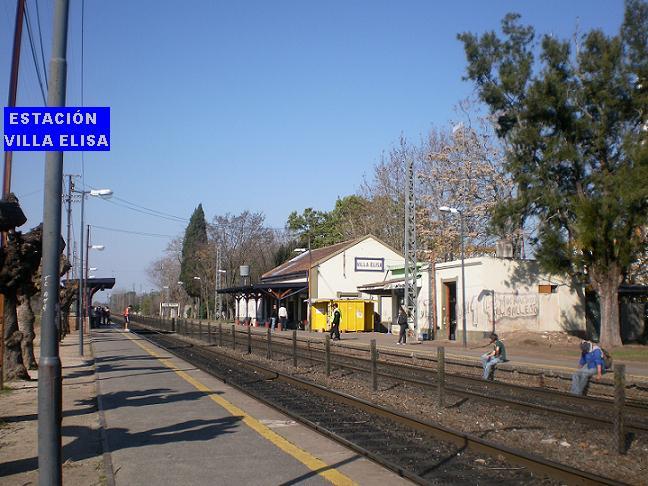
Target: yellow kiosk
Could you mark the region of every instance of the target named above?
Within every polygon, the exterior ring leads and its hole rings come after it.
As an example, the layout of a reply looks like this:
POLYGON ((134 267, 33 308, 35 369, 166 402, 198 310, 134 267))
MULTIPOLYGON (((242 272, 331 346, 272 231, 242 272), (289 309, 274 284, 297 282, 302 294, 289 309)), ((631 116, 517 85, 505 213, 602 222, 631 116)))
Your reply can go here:
POLYGON ((340 332, 358 332, 373 331, 374 310, 374 302, 360 299, 342 299, 338 300, 324 299, 320 299, 315 301, 312 305, 311 313, 312 321, 311 329, 314 331, 324 332, 330 330, 330 325, 332 318, 332 304, 336 302, 341 313, 340 332))

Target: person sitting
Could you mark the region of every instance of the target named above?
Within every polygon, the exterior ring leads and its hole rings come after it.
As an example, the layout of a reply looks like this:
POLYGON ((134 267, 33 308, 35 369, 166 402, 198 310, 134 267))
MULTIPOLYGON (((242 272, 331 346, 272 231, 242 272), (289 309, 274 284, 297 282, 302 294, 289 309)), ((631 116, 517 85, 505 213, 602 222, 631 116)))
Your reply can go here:
POLYGON ((490 344, 493 344, 493 350, 488 353, 486 353, 481 356, 481 360, 483 368, 483 379, 486 380, 493 379, 494 368, 496 364, 507 361, 506 354, 506 350, 504 344, 499 339, 497 334, 493 333, 490 336, 490 344))
POLYGON ((581 355, 579 362, 579 369, 572 375, 571 392, 574 395, 578 395, 582 396, 586 394, 586 390, 590 377, 596 375, 596 380, 599 380, 602 376, 604 365, 602 354, 600 347, 588 341, 584 341, 580 343, 581 355))

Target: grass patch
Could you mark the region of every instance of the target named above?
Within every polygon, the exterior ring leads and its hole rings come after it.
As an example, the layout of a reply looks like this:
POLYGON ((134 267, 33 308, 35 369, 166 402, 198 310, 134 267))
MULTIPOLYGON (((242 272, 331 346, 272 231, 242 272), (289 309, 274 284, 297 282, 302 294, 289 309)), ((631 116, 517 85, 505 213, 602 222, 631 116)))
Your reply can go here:
POLYGON ((5 387, 0 388, 0 396, 4 395, 8 395, 9 394, 13 391, 14 391, 13 389, 5 386, 5 387))
POLYGON ((620 348, 622 349, 617 349, 611 352, 613 359, 626 360, 648 362, 648 348, 620 348))

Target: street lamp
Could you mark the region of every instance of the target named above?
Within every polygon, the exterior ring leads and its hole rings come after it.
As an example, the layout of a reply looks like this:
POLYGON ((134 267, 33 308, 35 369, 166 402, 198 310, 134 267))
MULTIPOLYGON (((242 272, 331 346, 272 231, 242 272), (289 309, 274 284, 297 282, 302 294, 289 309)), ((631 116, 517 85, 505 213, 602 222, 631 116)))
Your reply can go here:
POLYGON ((85 198, 89 195, 94 197, 109 198, 113 193, 113 191, 109 189, 104 189, 85 191, 79 191, 72 188, 71 192, 80 196, 81 202, 80 246, 79 271, 79 283, 77 309, 77 324, 79 331, 79 352, 82 357, 84 355, 83 348, 83 317, 84 305, 83 307, 84 285, 83 271, 84 265, 83 259, 84 237, 84 224, 85 198))
POLYGON ((462 211, 456 208, 446 206, 442 206, 438 208, 442 212, 447 212, 453 214, 458 214, 460 218, 460 228, 461 250, 461 269, 462 291, 462 331, 463 329, 462 341, 463 347, 467 347, 467 337, 466 314, 466 302, 465 279, 465 265, 464 261, 465 259, 464 236, 464 220, 462 211))
POLYGON ((223 269, 216 269, 216 283, 215 298, 214 319, 218 320, 221 316, 222 309, 221 296, 218 292, 221 287, 221 274, 225 274, 228 272, 223 269))
POLYGON ((198 319, 201 319, 201 300, 203 293, 202 281, 201 277, 195 276, 192 279, 200 281, 200 294, 198 300, 198 319))
POLYGON ((308 329, 310 332, 311 326, 311 291, 310 287, 311 279, 312 255, 310 230, 307 235, 308 237, 308 248, 297 248, 292 251, 296 252, 303 253, 307 251, 309 256, 309 262, 307 274, 307 315, 308 329))

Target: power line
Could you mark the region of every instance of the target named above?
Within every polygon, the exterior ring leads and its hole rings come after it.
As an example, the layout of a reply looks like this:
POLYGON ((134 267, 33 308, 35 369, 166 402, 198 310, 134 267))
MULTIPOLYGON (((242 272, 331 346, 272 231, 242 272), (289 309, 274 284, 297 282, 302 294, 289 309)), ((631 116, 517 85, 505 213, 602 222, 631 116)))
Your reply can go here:
POLYGON ((43 45, 41 24, 39 11, 38 0, 35 0, 36 9, 37 23, 39 38, 40 47, 41 53, 41 57, 43 68, 45 84, 46 88, 49 89, 48 86, 47 65, 45 61, 44 50, 43 45))
POLYGON ((43 100, 44 105, 47 105, 45 91, 43 84, 41 72, 39 63, 37 57, 36 50, 34 44, 30 19, 29 13, 28 2, 25 2, 25 15, 26 23, 28 34, 28 38, 31 50, 33 60, 43 100))
POLYGON ((174 238, 174 236, 170 235, 152 233, 148 233, 128 230, 107 227, 96 225, 91 225, 93 228, 123 233, 137 235, 142 236, 153 237, 174 238))
POLYGON ((111 204, 143 214, 178 223, 183 223, 187 221, 176 217, 169 217, 142 210, 135 207, 129 206, 110 199, 105 198, 101 198, 101 200, 111 204))

